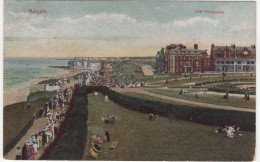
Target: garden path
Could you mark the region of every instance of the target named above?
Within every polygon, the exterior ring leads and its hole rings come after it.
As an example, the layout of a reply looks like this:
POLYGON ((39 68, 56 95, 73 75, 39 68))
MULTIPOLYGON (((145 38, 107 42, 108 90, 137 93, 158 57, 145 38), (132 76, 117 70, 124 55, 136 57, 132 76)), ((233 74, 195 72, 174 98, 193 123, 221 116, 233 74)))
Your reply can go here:
POLYGON ((256 112, 256 110, 254 109, 241 108, 237 107, 229 106, 217 105, 205 103, 193 101, 187 100, 182 99, 178 98, 171 97, 157 94, 149 92, 144 90, 144 88, 113 88, 111 89, 120 93, 129 92, 142 94, 151 96, 168 100, 183 103, 195 105, 202 106, 215 109, 233 110, 238 111, 252 112, 256 112))

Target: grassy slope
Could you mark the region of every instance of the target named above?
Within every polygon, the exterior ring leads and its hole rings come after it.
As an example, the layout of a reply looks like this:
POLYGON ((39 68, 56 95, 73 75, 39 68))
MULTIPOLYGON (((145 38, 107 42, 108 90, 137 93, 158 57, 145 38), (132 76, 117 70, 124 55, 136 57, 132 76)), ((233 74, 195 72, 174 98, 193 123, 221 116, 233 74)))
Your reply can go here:
MULTIPOLYGON (((189 87, 189 85, 184 86, 186 85, 184 84, 193 83, 201 82, 205 81, 209 81, 222 80, 222 76, 215 76, 213 77, 203 76, 200 78, 191 78, 191 81, 189 78, 184 80, 170 81, 169 81, 167 85, 165 82, 159 83, 154 83, 151 85, 156 85, 171 87, 189 87)), ((252 76, 252 77, 248 75, 232 75, 224 77, 225 80, 238 79, 255 79, 255 76, 252 76)), ((211 85, 209 84, 204 85, 207 87, 211 85)))
MULTIPOLYGON (((188 94, 179 95, 179 90, 175 90, 159 89, 147 89, 147 91, 158 94, 167 96, 179 98, 189 100, 200 102, 211 103, 211 104, 222 105, 239 107, 255 109, 256 105, 255 98, 251 98, 249 101, 244 99, 243 97, 239 97, 229 96, 229 98, 227 99, 223 99, 223 96, 219 95, 209 94, 205 95, 203 94, 199 95, 199 98, 197 98, 196 99, 195 94, 191 94, 187 93, 188 94)), ((190 91, 188 88, 187 91, 190 91)))
MULTIPOLYGON (((12 140, 13 140, 24 127, 32 118, 33 117, 33 113, 37 113, 40 109, 42 104, 43 104, 47 101, 44 100, 39 101, 30 102, 31 104, 31 108, 29 111, 27 108, 27 102, 22 102, 6 106, 3 111, 4 115, 3 116, 3 135, 4 147, 12 140)), ((39 93, 35 93, 31 94, 29 98, 31 97, 36 98, 41 98, 50 97, 53 93, 54 92, 47 93, 43 93, 37 92, 39 93)))
MULTIPOLYGON (((246 160, 250 161, 253 157, 255 148, 255 133, 251 132, 241 132, 243 136, 236 136, 232 139, 222 135, 214 134, 215 127, 183 121, 175 120, 173 122, 169 122, 166 118, 160 117, 157 120, 153 121, 148 120, 148 114, 141 113, 123 108, 110 101, 108 103, 104 101, 104 96, 102 95, 95 96, 89 93, 88 97, 89 101, 88 138, 87 146, 90 146, 90 135, 98 133, 104 139, 103 129, 107 129, 111 135, 111 141, 118 141, 118 147, 114 150, 109 150, 110 143, 105 142, 102 146, 102 153, 99 155, 98 160, 246 160), (101 117, 109 114, 114 115, 118 118, 115 124, 105 124, 101 121, 101 117)), ((89 160, 85 154, 84 158, 89 160)))

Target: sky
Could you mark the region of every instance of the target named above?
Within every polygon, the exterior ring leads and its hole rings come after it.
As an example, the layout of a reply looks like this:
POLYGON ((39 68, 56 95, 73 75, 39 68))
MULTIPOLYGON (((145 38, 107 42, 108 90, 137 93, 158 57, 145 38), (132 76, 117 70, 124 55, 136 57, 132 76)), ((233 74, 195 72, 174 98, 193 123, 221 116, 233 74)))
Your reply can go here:
POLYGON ((169 1, 164 2, 128 1, 126 2, 114 1, 16 1, 6 0, 4 4, 4 57, 73 57, 77 56, 86 57, 96 57, 155 56, 158 50, 172 43, 183 43, 189 48, 193 48, 193 44, 197 43, 200 49, 211 51, 209 50, 212 43, 216 45, 227 45, 236 44, 236 46, 249 46, 256 43, 256 2, 177 2, 169 1), (44 10, 45 13, 30 13, 29 9, 39 11, 44 10), (219 14, 206 12, 204 11, 219 11, 219 14))

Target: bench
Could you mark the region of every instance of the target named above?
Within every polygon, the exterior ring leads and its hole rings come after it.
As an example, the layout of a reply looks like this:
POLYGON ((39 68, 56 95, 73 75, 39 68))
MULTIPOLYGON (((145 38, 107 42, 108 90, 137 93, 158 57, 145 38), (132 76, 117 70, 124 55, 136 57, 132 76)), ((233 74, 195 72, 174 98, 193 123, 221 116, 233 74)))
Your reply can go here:
POLYGON ((90 149, 89 151, 91 156, 95 158, 99 157, 98 156, 98 153, 95 153, 93 149, 90 149))
POLYGON ((113 141, 110 147, 111 150, 115 149, 117 145, 117 141, 113 141))

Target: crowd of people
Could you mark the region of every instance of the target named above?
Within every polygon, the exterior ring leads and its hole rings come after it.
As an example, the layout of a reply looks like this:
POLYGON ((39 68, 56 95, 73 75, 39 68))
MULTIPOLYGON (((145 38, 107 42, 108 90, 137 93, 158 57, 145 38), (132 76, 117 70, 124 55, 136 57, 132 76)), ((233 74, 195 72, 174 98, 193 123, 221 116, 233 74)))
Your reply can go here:
POLYGON ((240 127, 237 127, 236 129, 235 125, 231 126, 227 126, 227 125, 223 127, 221 126, 219 127, 217 133, 220 134, 226 134, 228 137, 233 138, 234 137, 234 133, 239 131, 240 127))
POLYGON ((78 85, 83 86, 90 86, 95 85, 93 86, 102 85, 106 84, 102 81, 104 81, 104 77, 101 76, 101 75, 93 73, 88 72, 84 72, 84 73, 79 74, 74 77, 74 80, 76 80, 78 85))
MULTIPOLYGON (((65 117, 65 113, 69 104, 71 97, 72 97, 73 87, 69 87, 71 88, 64 88, 58 91, 56 95, 49 100, 45 105, 41 107, 41 115, 46 118, 44 125, 41 130, 38 131, 32 134, 31 135, 28 140, 24 143, 24 145, 21 151, 20 147, 17 147, 16 154, 16 160, 35 160, 35 156, 42 147, 48 146, 49 141, 55 139, 55 136, 57 136, 60 123, 65 117)), ((33 125, 36 125, 36 115, 34 112, 33 117, 33 125)))

